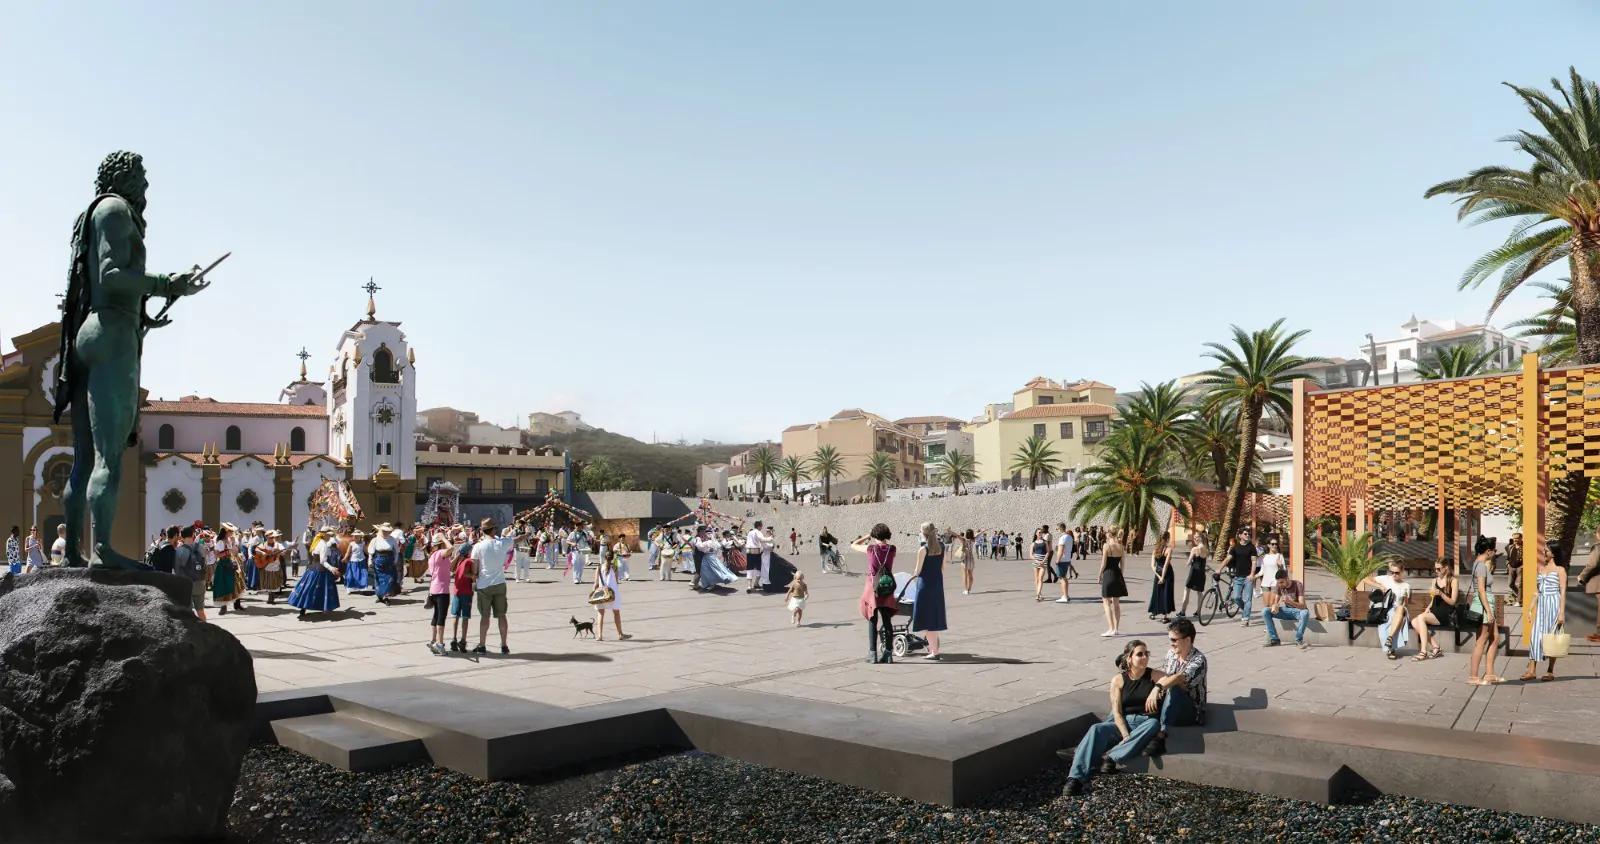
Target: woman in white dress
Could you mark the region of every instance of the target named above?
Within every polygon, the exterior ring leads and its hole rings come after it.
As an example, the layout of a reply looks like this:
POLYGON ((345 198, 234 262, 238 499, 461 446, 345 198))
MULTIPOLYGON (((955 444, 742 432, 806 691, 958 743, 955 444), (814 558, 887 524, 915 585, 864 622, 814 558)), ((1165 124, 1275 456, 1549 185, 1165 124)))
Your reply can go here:
POLYGON ((621 605, 616 560, 603 555, 595 568, 594 589, 607 588, 612 591, 612 600, 594 605, 598 614, 595 627, 597 641, 604 641, 605 611, 611 610, 618 638, 622 640, 631 639, 630 635, 623 632, 620 610, 621 605))

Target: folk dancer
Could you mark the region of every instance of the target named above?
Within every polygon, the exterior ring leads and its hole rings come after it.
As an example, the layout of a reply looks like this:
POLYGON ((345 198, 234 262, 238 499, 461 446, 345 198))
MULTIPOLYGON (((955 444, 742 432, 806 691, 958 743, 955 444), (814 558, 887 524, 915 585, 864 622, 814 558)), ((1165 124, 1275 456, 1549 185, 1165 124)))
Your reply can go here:
POLYGON ((238 563, 244 574, 244 590, 251 592, 260 592, 259 571, 254 564, 254 551, 265 539, 266 532, 263 523, 259 521, 252 522, 250 531, 241 537, 240 546, 241 555, 238 559, 238 563))
POLYGON ((344 567, 344 582, 346 589, 352 593, 372 589, 366 551, 367 533, 355 528, 349 535, 347 558, 344 567))
POLYGON ((339 608, 337 588, 339 551, 339 544, 331 539, 332 534, 330 528, 322 527, 316 532, 313 542, 314 551, 308 562, 308 567, 304 576, 300 578, 288 599, 290 605, 299 609, 299 616, 303 617, 307 611, 330 612, 339 608))
POLYGON ((235 610, 242 611, 242 579, 237 566, 240 550, 237 538, 237 528, 230 523, 223 523, 211 547, 216 559, 211 588, 213 602, 220 607, 220 614, 227 614, 230 603, 235 610))
POLYGON ((281 532, 275 530, 266 533, 262 541, 254 546, 250 567, 258 571, 258 588, 267 593, 267 604, 274 604, 279 592, 285 589, 285 562, 290 552, 290 548, 281 542, 282 536, 281 532))
POLYGON ((428 575, 429 569, 428 543, 420 523, 406 536, 403 555, 407 562, 407 569, 406 576, 410 577, 415 584, 422 584, 424 577, 428 575))
POLYGON ((691 543, 692 555, 697 573, 690 587, 702 592, 708 592, 718 586, 731 584, 737 579, 733 572, 723 563, 722 556, 724 547, 732 548, 731 535, 721 542, 711 537, 705 525, 699 525, 696 529, 696 534, 691 543))
POLYGON ((747 594, 764 588, 767 582, 767 572, 770 565, 770 558, 773 541, 769 533, 762 531, 763 523, 758 519, 746 538, 745 546, 747 589, 747 594))
POLYGON ((393 535, 394 525, 386 522, 375 527, 375 533, 367 547, 373 579, 376 602, 387 605, 391 597, 398 596, 401 591, 401 580, 398 557, 399 551, 393 535))

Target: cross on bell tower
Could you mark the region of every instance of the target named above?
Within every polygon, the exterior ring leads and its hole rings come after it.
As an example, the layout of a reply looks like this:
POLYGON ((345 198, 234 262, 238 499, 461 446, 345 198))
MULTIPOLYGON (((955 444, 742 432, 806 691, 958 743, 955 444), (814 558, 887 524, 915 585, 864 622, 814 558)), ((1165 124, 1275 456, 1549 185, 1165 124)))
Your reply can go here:
POLYGON ((375 319, 375 293, 382 288, 374 283, 373 279, 369 276, 369 282, 361 288, 369 293, 369 301, 367 314, 369 319, 375 319))
POLYGON ((307 367, 306 362, 311 356, 303 346, 299 353, 296 355, 301 361, 300 379, 303 381, 307 380, 307 367))

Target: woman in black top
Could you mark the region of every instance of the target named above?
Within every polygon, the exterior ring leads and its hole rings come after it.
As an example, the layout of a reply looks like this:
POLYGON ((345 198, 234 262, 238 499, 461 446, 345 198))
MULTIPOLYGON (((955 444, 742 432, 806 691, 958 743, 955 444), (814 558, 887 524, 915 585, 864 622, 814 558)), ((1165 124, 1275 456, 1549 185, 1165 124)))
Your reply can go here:
POLYGON ((1100 760, 1099 773, 1114 773, 1119 763, 1142 751, 1158 730, 1163 690, 1156 682, 1164 676, 1162 672, 1149 668, 1150 651, 1142 640, 1134 640, 1127 645, 1117 663, 1119 671, 1110 684, 1110 713, 1104 721, 1093 725, 1075 749, 1066 789, 1068 795, 1081 794, 1092 773, 1096 760, 1100 760))
POLYGON ((1128 592, 1122 571, 1124 529, 1118 528, 1108 539, 1102 548, 1102 562, 1098 579, 1101 586, 1103 609, 1108 628, 1101 636, 1108 637, 1118 635, 1120 624, 1120 599, 1127 596, 1128 592))

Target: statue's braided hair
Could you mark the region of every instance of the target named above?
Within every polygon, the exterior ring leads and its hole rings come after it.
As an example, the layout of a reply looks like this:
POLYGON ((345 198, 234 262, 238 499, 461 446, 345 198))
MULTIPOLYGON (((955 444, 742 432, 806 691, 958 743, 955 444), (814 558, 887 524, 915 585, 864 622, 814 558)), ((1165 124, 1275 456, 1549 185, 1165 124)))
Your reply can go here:
POLYGON ((143 169, 142 156, 131 151, 117 151, 108 155, 100 165, 96 179, 96 194, 114 193, 126 177, 143 169))

